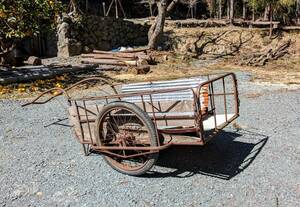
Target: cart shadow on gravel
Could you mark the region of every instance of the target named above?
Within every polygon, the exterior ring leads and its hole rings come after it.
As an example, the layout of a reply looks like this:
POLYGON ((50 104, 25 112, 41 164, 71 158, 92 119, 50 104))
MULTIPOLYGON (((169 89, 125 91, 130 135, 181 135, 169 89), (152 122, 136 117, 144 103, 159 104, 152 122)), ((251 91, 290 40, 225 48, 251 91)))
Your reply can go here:
MULTIPOLYGON (((141 176, 147 178, 161 178, 168 177, 185 178, 200 174, 225 180, 229 180, 245 170, 246 168, 250 166, 255 159, 260 153, 266 144, 269 138, 268 136, 253 131, 242 129, 223 131, 215 138, 205 146, 173 146, 168 149, 160 151, 159 157, 154 168, 147 173, 141 176)), ((62 118, 43 127, 48 127, 54 125, 65 127, 72 127, 66 122, 68 118, 62 118)), ((93 155, 98 155, 95 151, 93 155)))
POLYGON ((238 130, 235 132, 227 132, 223 131, 210 143, 203 147, 191 146, 175 146, 169 149, 160 152, 160 155, 155 167, 147 174, 144 175, 144 177, 160 178, 165 177, 174 177, 183 178, 190 177, 197 174, 200 174, 226 180, 229 180, 243 171, 254 161, 268 141, 268 136, 251 131, 245 130, 238 130))

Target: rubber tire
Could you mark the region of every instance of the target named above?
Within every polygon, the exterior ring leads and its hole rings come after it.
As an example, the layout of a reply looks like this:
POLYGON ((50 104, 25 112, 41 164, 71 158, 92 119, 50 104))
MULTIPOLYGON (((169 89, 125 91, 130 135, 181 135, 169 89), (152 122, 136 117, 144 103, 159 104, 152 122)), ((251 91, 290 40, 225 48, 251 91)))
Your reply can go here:
MULTIPOLYGON (((97 117, 95 125, 95 136, 97 140, 98 143, 100 143, 100 129, 99 129, 101 121, 101 117, 109 110, 113 109, 114 108, 124 108, 129 110, 133 112, 139 116, 143 122, 145 126, 149 129, 150 137, 151 147, 155 147, 158 146, 157 139, 157 135, 156 130, 152 121, 148 114, 141 109, 139 107, 132 103, 120 101, 115 101, 117 102, 112 102, 103 107, 103 108, 97 117)), ((157 153, 150 154, 148 155, 148 159, 143 167, 137 170, 131 171, 124 170, 116 166, 110 162, 110 160, 109 156, 103 155, 104 160, 114 169, 119 172, 129 175, 134 176, 139 176, 144 174, 153 167, 157 160, 159 155, 158 151, 157 153)))

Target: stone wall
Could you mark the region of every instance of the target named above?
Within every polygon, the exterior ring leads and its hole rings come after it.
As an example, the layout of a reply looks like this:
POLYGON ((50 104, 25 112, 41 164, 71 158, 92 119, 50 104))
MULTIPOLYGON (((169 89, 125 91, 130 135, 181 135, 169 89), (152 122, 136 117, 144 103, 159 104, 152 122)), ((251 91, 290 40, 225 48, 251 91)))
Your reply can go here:
POLYGON ((67 57, 81 54, 90 52, 94 49, 103 50, 110 50, 122 46, 139 46, 147 44, 147 34, 149 29, 149 25, 140 23, 135 23, 131 21, 122 19, 117 19, 109 17, 88 16, 80 20, 75 20, 68 16, 63 16, 60 20, 58 27, 58 57, 67 57))

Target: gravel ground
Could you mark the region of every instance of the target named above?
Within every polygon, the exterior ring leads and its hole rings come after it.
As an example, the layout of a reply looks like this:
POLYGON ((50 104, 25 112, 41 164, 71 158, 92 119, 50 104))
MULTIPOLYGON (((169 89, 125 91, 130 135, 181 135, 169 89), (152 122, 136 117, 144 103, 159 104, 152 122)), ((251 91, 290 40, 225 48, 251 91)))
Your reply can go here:
POLYGON ((66 105, 61 105, 57 100, 45 105, 20 108, 20 101, 12 101, 6 100, 0 101, 0 205, 5 206, 269 206, 299 206, 300 200, 300 93, 300 89, 286 90, 281 86, 268 85, 268 86, 259 85, 249 82, 250 74, 239 73, 239 77, 241 105, 241 116, 238 120, 238 125, 243 129, 229 127, 216 139, 210 144, 204 147, 176 147, 162 152, 157 164, 150 173, 143 177, 131 177, 118 173, 110 168, 99 155, 84 156, 80 145, 74 140, 72 130, 68 127, 54 125, 43 127, 50 123, 67 116, 65 111, 66 105))

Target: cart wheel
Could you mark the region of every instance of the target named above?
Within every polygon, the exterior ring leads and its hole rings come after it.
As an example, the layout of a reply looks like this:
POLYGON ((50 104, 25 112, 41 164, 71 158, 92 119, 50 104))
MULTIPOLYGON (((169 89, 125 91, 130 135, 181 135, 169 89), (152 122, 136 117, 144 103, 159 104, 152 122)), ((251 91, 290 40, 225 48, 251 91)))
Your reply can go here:
MULTIPOLYGON (((147 147, 153 147, 158 146, 156 130, 152 121, 146 112, 142 111, 139 107, 134 104, 126 102, 112 102, 105 106, 97 117, 95 128, 95 135, 98 146, 106 146, 147 147)), ((158 152, 154 153, 146 154, 130 158, 122 158, 108 155, 104 155, 104 159, 111 167, 120 172, 125 174, 137 176, 146 173, 155 163, 158 157, 158 152)), ((148 152, 150 151, 128 150, 109 150, 110 153, 118 154, 124 156, 136 155, 143 152, 148 152)))

